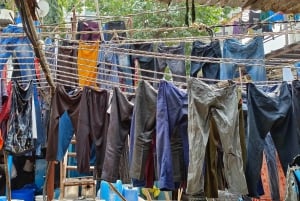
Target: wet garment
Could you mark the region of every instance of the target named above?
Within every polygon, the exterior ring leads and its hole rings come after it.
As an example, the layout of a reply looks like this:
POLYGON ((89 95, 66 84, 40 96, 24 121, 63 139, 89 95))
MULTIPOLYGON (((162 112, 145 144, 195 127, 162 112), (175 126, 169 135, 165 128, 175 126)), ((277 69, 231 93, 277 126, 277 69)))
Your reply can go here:
POLYGON ((33 90, 33 83, 31 82, 24 88, 17 82, 13 82, 11 110, 9 119, 8 124, 9 125, 7 133, 7 137, 5 143, 5 150, 15 155, 22 154, 32 151, 35 147, 34 143, 32 127, 32 110, 33 104, 32 106, 33 90))
MULTIPOLYGON (((188 82, 188 121, 189 161, 187 184, 187 193, 194 195, 199 194, 204 192, 204 184, 202 176, 205 158, 205 151, 208 144, 208 139, 211 132, 216 132, 220 139, 224 153, 223 159, 225 176, 228 186, 228 191, 232 193, 243 194, 247 194, 247 187, 243 167, 243 160, 240 136, 238 103, 239 103, 237 90, 237 86, 234 84, 224 87, 209 85, 195 78, 191 78, 188 82), (211 127, 212 123, 216 127, 211 127)), ((214 155, 209 158, 215 157, 215 153, 214 155)))
POLYGON ((56 88, 55 92, 52 98, 50 116, 47 135, 48 139, 47 148, 46 159, 49 161, 56 161, 57 157, 58 144, 58 140, 59 134, 58 135, 59 124, 59 120, 65 111, 67 111, 69 115, 73 125, 75 128, 75 134, 77 130, 76 126, 78 121, 79 105, 81 99, 82 93, 82 91, 78 90, 76 91, 72 94, 71 95, 67 93, 66 89, 61 85, 57 85, 56 88))
POLYGON ((89 43, 80 41, 79 43, 78 54, 78 58, 77 62, 78 66, 79 86, 95 86, 96 84, 96 78, 98 69, 97 68, 97 63, 99 47, 99 42, 97 42, 89 43))
MULTIPOLYGON (((101 179, 105 180, 109 182, 116 182, 117 179, 120 179, 119 175, 120 163, 120 159, 124 151, 126 146, 126 141, 128 144, 128 140, 131 122, 133 108, 133 104, 129 102, 125 95, 121 92, 119 88, 115 87, 113 90, 113 93, 111 105, 110 118, 109 125, 107 133, 107 142, 104 161, 102 174, 101 179)), ((130 167, 120 167, 124 170, 128 170, 128 168, 130 167)), ((124 176, 126 173, 124 171, 124 176)), ((130 172, 128 171, 127 174, 130 172)))
POLYGON ((158 181, 158 187, 162 189, 167 189, 171 190, 175 189, 175 183, 181 183, 186 182, 188 163, 188 139, 187 128, 188 122, 187 118, 188 114, 188 97, 186 92, 176 87, 173 83, 161 80, 159 86, 157 99, 156 132, 156 145, 158 181))
MULTIPOLYGON (((260 177, 265 139, 269 131, 271 135, 284 171, 285 173, 288 169, 288 165, 292 160, 295 155, 299 153, 300 148, 299 139, 299 130, 297 127, 298 123, 294 120, 297 113, 292 112, 297 109, 292 107, 299 105, 299 100, 292 99, 292 97, 289 85, 285 81, 281 85, 269 86, 257 86, 251 83, 248 84, 248 120, 247 153, 247 160, 245 173, 246 177, 249 194, 252 197, 258 197, 259 195, 257 188, 260 178, 260 177), (293 105, 292 101, 295 101, 293 105)), ((293 82, 293 96, 296 96, 297 90, 296 82, 293 82)))
POLYGON ((77 127, 76 137, 77 169, 79 173, 89 173, 90 167, 90 151, 93 144, 95 145, 96 151, 96 156, 95 173, 96 179, 100 179, 103 165, 105 151, 106 145, 106 138, 108 123, 108 117, 107 112, 108 106, 109 94, 107 90, 98 91, 90 87, 84 87, 81 98, 80 105, 78 120, 77 124, 75 124, 77 127))
POLYGON ((151 168, 149 168, 147 172, 146 171, 147 167, 152 167, 149 158, 153 157, 153 140, 155 135, 156 125, 156 114, 157 96, 157 92, 149 83, 145 81, 141 81, 136 91, 136 96, 133 117, 130 134, 130 177, 137 180, 142 181, 148 182, 148 179, 154 179, 147 176, 149 173, 155 171, 151 168))
MULTIPOLYGON (((70 42, 65 42, 58 48, 57 65, 56 82, 63 85, 72 86, 76 86, 78 82, 77 69, 77 51, 78 45, 70 42)), ((48 61, 52 69, 55 64, 55 50, 47 50, 48 61)))

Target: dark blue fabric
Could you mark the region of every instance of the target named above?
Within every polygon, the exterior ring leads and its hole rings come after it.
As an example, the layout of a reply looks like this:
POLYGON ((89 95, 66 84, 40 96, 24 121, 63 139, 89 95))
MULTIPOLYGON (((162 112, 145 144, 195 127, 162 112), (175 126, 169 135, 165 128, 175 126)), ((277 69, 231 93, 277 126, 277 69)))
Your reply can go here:
MULTIPOLYGON (((214 40, 216 41, 213 41, 209 44, 205 44, 204 42, 198 41, 193 42, 191 56, 200 57, 207 57, 220 58, 222 57, 221 53, 220 44, 218 40, 214 40)), ((219 63, 215 63, 196 61, 191 61, 191 66, 190 75, 193 77, 197 77, 198 72, 202 69, 203 76, 204 78, 215 79, 219 79, 220 77, 220 65, 219 63)))
POLYGON ((42 123, 42 119, 41 108, 37 90, 36 85, 34 85, 33 90, 33 95, 35 107, 36 118, 37 134, 37 142, 36 146, 38 147, 40 146, 44 146, 46 142, 46 138, 44 130, 42 123))
POLYGON ((260 171, 262 166, 262 160, 264 145, 264 141, 268 132, 270 132, 280 159, 284 172, 286 172, 288 168, 288 164, 293 160, 294 156, 300 152, 299 135, 300 135, 299 130, 296 125, 295 118, 293 113, 291 93, 287 83, 283 81, 282 85, 269 87, 260 88, 251 83, 248 86, 248 124, 247 151, 246 176, 249 194, 251 196, 258 197, 257 187, 260 175, 260 171))
POLYGON ((157 168, 159 184, 158 183, 159 188, 173 190, 175 189, 175 182, 182 182, 186 181, 187 170, 189 161, 188 156, 189 152, 187 131, 188 97, 187 93, 181 90, 171 83, 161 79, 158 91, 157 104, 156 127, 157 131, 156 136, 157 168))

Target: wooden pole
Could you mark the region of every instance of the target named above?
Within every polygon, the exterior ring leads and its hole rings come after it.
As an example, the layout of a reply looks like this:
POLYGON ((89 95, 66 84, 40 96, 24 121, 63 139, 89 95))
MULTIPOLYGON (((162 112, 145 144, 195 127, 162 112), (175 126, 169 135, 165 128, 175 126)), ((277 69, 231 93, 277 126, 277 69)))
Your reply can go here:
POLYGON ((49 84, 51 88, 51 95, 53 95, 55 90, 55 85, 51 76, 51 74, 48 63, 47 62, 45 54, 42 50, 42 45, 41 41, 39 41, 37 33, 34 25, 32 16, 31 15, 28 3, 28 1, 24 1, 24 9, 26 16, 21 16, 23 17, 27 17, 28 26, 28 30, 29 28, 32 35, 31 34, 32 41, 37 43, 32 45, 34 46, 33 47, 37 56, 39 56, 41 67, 45 75, 46 79, 49 84))

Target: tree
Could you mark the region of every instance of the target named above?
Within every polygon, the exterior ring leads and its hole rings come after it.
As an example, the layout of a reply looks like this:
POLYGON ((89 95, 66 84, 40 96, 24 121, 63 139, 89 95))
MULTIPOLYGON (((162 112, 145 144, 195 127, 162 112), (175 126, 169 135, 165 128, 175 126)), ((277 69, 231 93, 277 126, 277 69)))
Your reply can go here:
MULTIPOLYGON (((185 3, 171 3, 170 7, 167 4, 152 0, 98 0, 99 4, 99 11, 101 16, 131 16, 133 20, 133 28, 140 29, 147 28, 168 27, 173 26, 171 27, 185 26, 184 19, 185 19, 186 11, 185 3)), ((49 14, 45 18, 45 24, 52 23, 56 20, 56 23, 61 23, 65 17, 62 12, 63 9, 68 14, 72 9, 74 5, 77 12, 81 12, 84 8, 90 11, 96 11, 95 2, 94 0, 48 0, 50 5, 52 5, 49 14)), ((228 8, 196 6, 196 22, 211 25, 217 24, 226 17, 230 10, 228 8)), ((172 32, 144 32, 134 33, 134 37, 140 38, 151 37, 159 38, 162 37, 194 36, 199 33, 192 29, 190 30, 172 32)))

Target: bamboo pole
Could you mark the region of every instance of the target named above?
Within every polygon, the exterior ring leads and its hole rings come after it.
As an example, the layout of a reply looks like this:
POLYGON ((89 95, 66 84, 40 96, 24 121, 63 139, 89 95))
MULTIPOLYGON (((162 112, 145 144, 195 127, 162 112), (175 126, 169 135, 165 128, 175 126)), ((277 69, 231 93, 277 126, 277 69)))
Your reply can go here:
POLYGON ((42 45, 41 41, 39 41, 37 33, 34 25, 32 16, 31 16, 29 7, 28 2, 29 1, 24 1, 24 9, 26 16, 21 16, 24 17, 22 18, 27 17, 28 27, 30 29, 32 36, 31 34, 32 41, 37 43, 35 44, 33 44, 34 49, 37 57, 38 57, 40 61, 41 67, 45 75, 46 79, 49 84, 51 88, 51 95, 53 95, 55 90, 55 85, 51 76, 50 69, 49 71, 49 66, 47 62, 45 54, 42 50, 42 45))

